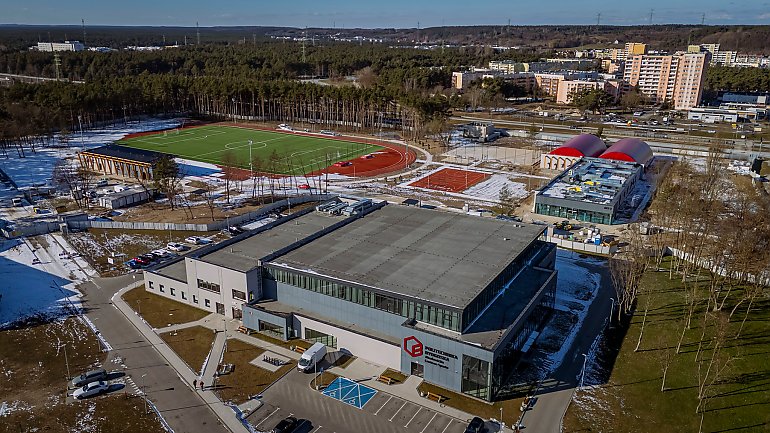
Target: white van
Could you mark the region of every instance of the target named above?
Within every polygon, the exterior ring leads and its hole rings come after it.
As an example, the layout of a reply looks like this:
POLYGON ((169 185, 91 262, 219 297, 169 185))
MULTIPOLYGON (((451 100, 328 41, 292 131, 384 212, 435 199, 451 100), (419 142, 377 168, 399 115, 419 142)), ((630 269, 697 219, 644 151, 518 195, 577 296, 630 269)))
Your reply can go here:
POLYGON ((324 357, 326 353, 326 347, 323 343, 317 342, 304 352, 299 360, 297 366, 298 370, 305 372, 313 370, 317 363, 319 363, 324 357))

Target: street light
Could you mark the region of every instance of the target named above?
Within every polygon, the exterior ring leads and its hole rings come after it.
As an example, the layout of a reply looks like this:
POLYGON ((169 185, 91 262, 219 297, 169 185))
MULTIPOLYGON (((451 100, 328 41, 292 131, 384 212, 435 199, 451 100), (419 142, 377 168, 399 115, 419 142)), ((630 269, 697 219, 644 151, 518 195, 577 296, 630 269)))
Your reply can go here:
POLYGON ((611 304, 611 305, 608 318, 608 327, 611 327, 612 318, 614 310, 615 303, 615 299, 614 298, 610 298, 612 303, 611 304))
POLYGON ((581 355, 584 357, 583 367, 582 367, 580 384, 579 388, 582 388, 584 383, 585 372, 587 359, 587 353, 586 355, 585 353, 581 355))
POLYGON ((144 401, 144 406, 145 406, 144 410, 146 414, 148 412, 147 403, 147 397, 144 377, 148 374, 144 373, 146 374, 141 375, 140 380, 141 378, 141 384, 144 401))

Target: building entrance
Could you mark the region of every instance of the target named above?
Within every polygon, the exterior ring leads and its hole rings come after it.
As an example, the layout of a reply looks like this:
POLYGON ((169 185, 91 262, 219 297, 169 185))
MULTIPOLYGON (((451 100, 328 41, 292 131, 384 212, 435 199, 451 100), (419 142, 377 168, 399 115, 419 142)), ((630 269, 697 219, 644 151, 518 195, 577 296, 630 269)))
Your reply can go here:
POLYGON ((411 365, 411 375, 413 375, 422 378, 424 377, 424 366, 416 362, 412 362, 411 365))

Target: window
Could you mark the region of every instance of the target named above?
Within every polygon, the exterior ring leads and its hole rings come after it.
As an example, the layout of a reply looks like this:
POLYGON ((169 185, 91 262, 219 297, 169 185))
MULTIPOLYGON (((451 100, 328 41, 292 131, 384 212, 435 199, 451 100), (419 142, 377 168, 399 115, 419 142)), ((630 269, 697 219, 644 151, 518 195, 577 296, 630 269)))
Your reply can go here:
POLYGON ((314 330, 309 328, 305 328, 305 340, 313 342, 319 342, 325 345, 330 347, 337 348, 337 341, 336 337, 314 330))
POLYGON ((216 293, 220 293, 220 288, 219 284, 209 282, 199 279, 197 279, 197 283, 198 287, 199 288, 210 291, 216 293))
POLYGON ((187 299, 186 295, 184 291, 182 291, 181 293, 181 297, 184 301, 185 300, 187 299))
POLYGON ((210 300, 208 299, 204 299, 204 303, 205 307, 210 307, 210 300))
POLYGON ((196 295, 194 295, 192 296, 193 302, 194 304, 198 304, 199 303, 196 295))
POLYGON ((283 327, 272 323, 261 320, 259 320, 258 325, 258 331, 266 335, 272 336, 279 339, 283 340, 284 338, 283 327))
POLYGON ((159 287, 160 292, 165 292, 164 287, 165 286, 161 284, 159 287))
POLYGON ((153 281, 149 281, 148 284, 149 289, 154 289, 154 283, 153 281))
POLYGON ((171 296, 175 296, 175 290, 174 288, 170 288, 170 292, 171 296))
POLYGON ((245 292, 233 289, 232 292, 232 297, 235 299, 243 300, 244 301, 246 300, 246 296, 245 292))
POLYGON ((490 397, 490 380, 489 362, 478 359, 467 355, 463 355, 462 362, 462 392, 475 397, 488 400, 490 397))

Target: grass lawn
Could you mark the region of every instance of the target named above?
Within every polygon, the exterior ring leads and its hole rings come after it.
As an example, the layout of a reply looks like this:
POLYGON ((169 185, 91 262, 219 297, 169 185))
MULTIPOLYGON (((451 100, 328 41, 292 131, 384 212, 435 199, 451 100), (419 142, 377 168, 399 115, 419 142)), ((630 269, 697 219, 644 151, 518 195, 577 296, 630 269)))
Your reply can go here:
POLYGON ((316 386, 320 388, 324 388, 331 384, 332 382, 340 376, 334 373, 328 371, 324 371, 316 376, 315 382, 311 381, 311 386, 316 386))
POLYGON ((255 170, 287 174, 299 175, 322 169, 335 162, 349 160, 382 149, 379 146, 320 136, 314 137, 290 133, 266 131, 223 125, 208 125, 173 131, 167 131, 152 135, 147 135, 125 139, 117 142, 122 145, 148 150, 173 154, 183 158, 216 164, 222 164, 224 155, 230 150, 235 160, 233 165, 245 169, 249 168, 249 154, 266 162, 274 151, 280 156, 280 162, 274 167, 266 166, 255 170))
MULTIPOLYGON (((101 352, 96 338, 90 328, 74 317, 64 320, 0 332, 0 406, 4 401, 10 410, 4 416, 0 416, 0 432, 32 432, 36 431, 65 432, 105 432, 128 433, 137 432, 160 433, 165 431, 154 413, 145 414, 143 399, 127 395, 122 390, 112 394, 67 404, 65 390, 68 376, 64 353, 65 346, 71 377, 94 367, 106 360, 106 353, 101 352)), ((107 370, 119 369, 119 365, 104 365, 107 370)))
POLYGON ((210 314, 209 312, 174 301, 170 299, 153 294, 145 290, 145 287, 141 286, 124 293, 123 298, 133 310, 137 311, 153 328, 162 328, 171 325, 187 323, 201 319, 210 314))
POLYGON ((403 383, 407 378, 407 376, 400 372, 389 368, 383 372, 381 376, 387 377, 396 381, 396 383, 403 383))
POLYGON ((229 401, 239 404, 248 400, 249 396, 258 394, 297 365, 293 360, 280 368, 275 373, 249 363, 260 356, 266 351, 264 349, 251 345, 240 340, 231 338, 227 340, 227 344, 222 363, 234 364, 235 368, 234 372, 218 378, 216 392, 222 401, 229 401))
MULTIPOLYGON (((669 273, 652 270, 645 275, 642 284, 649 292, 639 299, 638 308, 622 343, 607 383, 580 393, 565 417, 565 432, 635 432, 643 422, 645 431, 698 432, 702 414, 696 414, 698 387, 698 364, 695 359, 701 337, 705 300, 694 315, 692 328, 686 332, 680 353, 675 353, 683 325, 685 301, 681 276, 669 279, 669 273), (640 350, 633 352, 639 337, 644 307, 649 296, 650 306, 640 350), (661 392, 663 364, 667 352, 672 360, 667 374, 665 391, 661 392)), ((721 377, 707 392, 709 397, 703 419, 703 431, 770 431, 770 364, 767 357, 770 352, 770 302, 765 298, 756 302, 739 337, 735 337, 745 313, 745 303, 740 307, 727 325, 727 337, 720 355, 716 360, 727 365, 721 377)), ((701 355, 703 360, 701 372, 705 372, 713 355, 712 347, 715 325, 707 325, 704 340, 708 345, 701 355)), ((725 320, 743 292, 741 288, 734 288, 720 314, 725 320)))
POLYGON ((494 418, 500 420, 501 413, 500 409, 502 408, 503 420, 506 425, 511 425, 518 420, 520 413, 520 408, 523 398, 517 398, 490 403, 457 393, 448 390, 423 381, 418 387, 418 391, 423 392, 429 392, 440 395, 447 398, 440 403, 463 411, 467 413, 487 419, 494 418))
POLYGON ((199 326, 186 328, 175 331, 160 334, 160 336, 185 362, 192 371, 200 375, 203 364, 211 349, 215 334, 213 330, 199 326))

